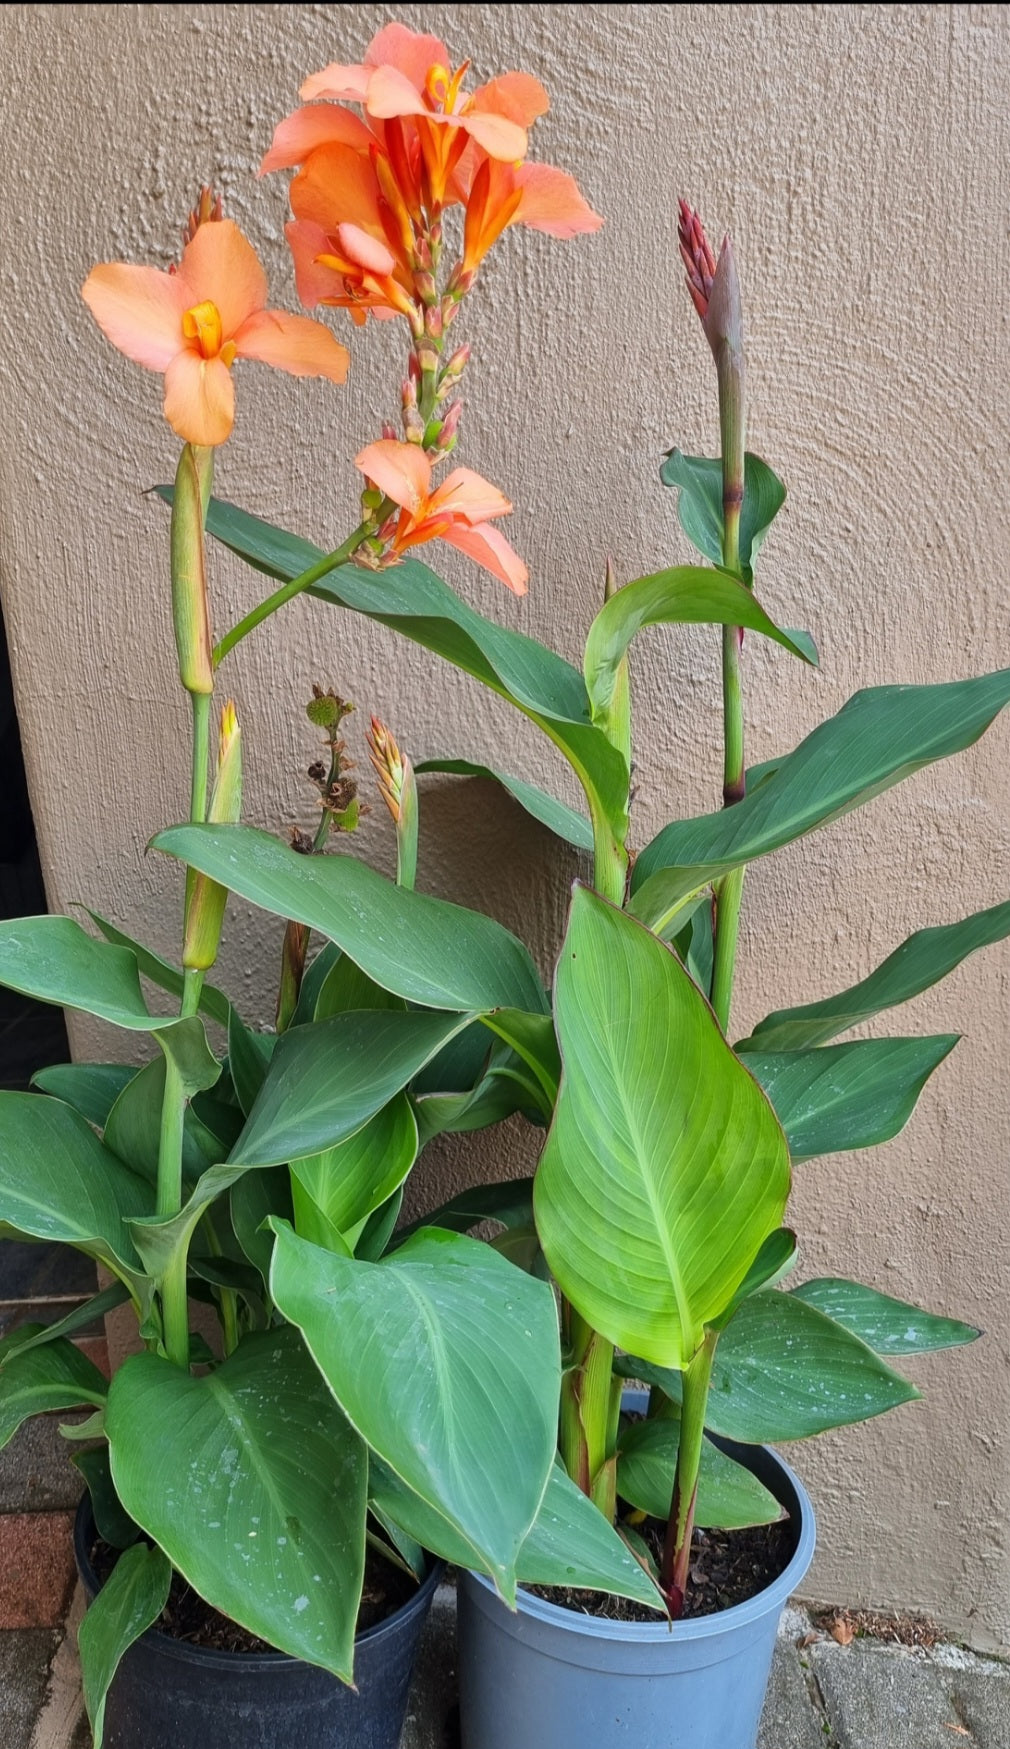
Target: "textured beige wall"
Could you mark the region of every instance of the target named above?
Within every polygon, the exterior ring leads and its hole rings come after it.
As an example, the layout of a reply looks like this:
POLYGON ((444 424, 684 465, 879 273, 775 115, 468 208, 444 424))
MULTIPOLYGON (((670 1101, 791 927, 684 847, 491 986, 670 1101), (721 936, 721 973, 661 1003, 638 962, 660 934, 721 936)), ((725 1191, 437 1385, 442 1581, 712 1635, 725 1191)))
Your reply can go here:
MULTIPOLYGON (((1000 666, 1007 650, 1007 318, 1010 13, 998 6, 552 6, 439 8, 450 42, 483 76, 518 64, 542 77, 554 98, 534 153, 574 170, 608 225, 599 236, 567 245, 516 232, 499 247, 466 320, 475 351, 462 455, 516 499, 510 534, 531 565, 525 603, 444 553, 444 570, 483 608, 574 656, 599 596, 607 550, 626 579, 685 551, 655 472, 664 447, 715 448, 712 372, 680 283, 673 216, 679 191, 736 237, 747 298, 753 445, 786 477, 791 497, 763 561, 763 595, 780 620, 812 627, 823 651, 819 677, 752 639, 746 657, 750 756, 780 753, 863 683, 936 680, 1000 666)), ((0 577, 51 903, 90 902, 170 954, 178 936, 179 874, 143 844, 184 810, 186 715, 172 688, 164 515, 141 491, 171 472, 176 444, 159 417, 157 384, 106 348, 77 297, 88 266, 109 257, 167 261, 196 185, 211 176, 264 253, 275 299, 292 303, 283 179, 256 182, 254 166, 305 74, 333 58, 353 59, 389 16, 431 25, 433 7, 104 6, 4 8, 0 407, 0 577)), ((904 1136, 880 1151, 803 1167, 794 1208, 806 1273, 843 1272, 978 1321, 989 1334, 974 1350, 916 1364, 927 1401, 795 1453, 819 1506, 822 1544, 809 1585, 820 1598, 926 1608, 976 1641, 1010 1644, 1010 1384, 1007 1347, 1008 950, 995 950, 895 1019, 894 1028, 964 1032, 904 1136)), ((741 1029, 772 1006, 829 993, 872 968, 907 932, 1007 897, 1009 723, 972 752, 752 871, 737 1018, 741 1029)), ((503 705, 390 635, 314 604, 299 604, 233 661, 231 679, 246 729, 249 818, 277 830, 311 812, 302 770, 314 746, 300 707, 313 678, 328 681, 393 723, 414 755, 475 753, 571 794, 557 759, 503 705)), ((218 464, 221 493, 331 544, 352 524, 357 480, 348 460, 397 406, 397 333, 352 334, 354 365, 346 390, 242 369, 239 429, 218 464)), ((445 784, 425 789, 422 885, 497 912, 550 963, 575 863, 496 793, 445 784)), ((640 779, 634 836, 643 843, 670 813, 710 809, 718 800, 716 639, 701 632, 650 634, 634 656, 640 779)), ((268 1018, 279 931, 261 915, 239 910, 229 920, 221 979, 250 1015, 268 1018)), ((420 1168, 424 1195, 531 1158, 529 1136, 512 1129, 447 1147, 420 1168)), ((219 628, 259 596, 253 574, 216 557, 213 582, 219 628)), ((357 848, 388 869, 391 835, 376 808, 357 848)), ((76 1025, 77 1051, 118 1048, 96 1028, 76 1025)))

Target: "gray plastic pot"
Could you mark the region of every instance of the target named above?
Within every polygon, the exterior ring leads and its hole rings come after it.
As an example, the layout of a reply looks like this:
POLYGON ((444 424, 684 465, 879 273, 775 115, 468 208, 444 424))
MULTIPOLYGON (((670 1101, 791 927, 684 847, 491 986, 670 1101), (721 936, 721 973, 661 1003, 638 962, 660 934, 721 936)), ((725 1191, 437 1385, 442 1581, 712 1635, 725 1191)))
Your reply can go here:
POLYGON ((484 1577, 469 1572, 460 1577, 458 1617, 462 1749, 721 1749, 754 1749, 783 1605, 807 1572, 816 1546, 812 1505, 797 1477, 772 1450, 717 1441, 723 1450, 752 1471, 786 1507, 795 1538, 792 1556, 781 1577, 751 1600, 717 1614, 677 1623, 619 1623, 583 1616, 520 1591, 518 1611, 510 1612, 484 1577))
MULTIPOLYGON (((419 1641, 444 1564, 436 1561, 415 1595, 393 1615, 355 1638, 354 1691, 326 1671, 281 1653, 232 1653, 193 1646, 152 1628, 125 1653, 109 1693, 104 1736, 105 1749, 397 1749, 404 1724, 410 1681, 419 1641)), ((78 1568, 90 1602, 100 1587, 90 1557, 95 1525, 87 1494, 77 1512, 74 1541, 78 1568)))

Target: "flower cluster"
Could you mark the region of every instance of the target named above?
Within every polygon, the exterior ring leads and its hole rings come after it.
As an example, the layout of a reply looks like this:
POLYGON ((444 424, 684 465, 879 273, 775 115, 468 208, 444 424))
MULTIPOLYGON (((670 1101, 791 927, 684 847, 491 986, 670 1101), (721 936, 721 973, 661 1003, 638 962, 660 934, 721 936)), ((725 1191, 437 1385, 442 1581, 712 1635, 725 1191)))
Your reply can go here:
MULTIPOLYGON (((355 459, 366 476, 358 560, 376 567, 397 562, 405 550, 437 537, 449 540, 519 593, 526 587, 526 568, 491 521, 512 509, 506 497, 473 471, 458 468, 433 489, 433 471, 456 447, 461 405, 454 397, 470 357, 468 346, 446 345, 461 305, 491 247, 508 227, 519 223, 561 239, 596 230, 601 223, 567 172, 527 160, 529 130, 550 104, 539 81, 521 72, 508 72, 473 90, 466 89, 467 61, 452 71, 444 42, 393 23, 376 34, 361 64, 331 64, 302 86, 303 105, 279 124, 260 171, 292 169, 288 236, 301 303, 346 308, 355 324, 403 317, 409 326, 410 349, 401 391, 400 432, 392 424, 355 459), (463 209, 457 252, 449 259, 444 218, 453 207, 463 209)), ((251 247, 206 193, 192 217, 181 265, 171 272, 116 264, 94 269, 83 296, 109 338, 135 361, 165 373, 165 414, 174 430, 191 444, 217 445, 229 435, 233 419, 232 365, 236 357, 256 357, 294 373, 344 380, 349 356, 328 330, 313 319, 266 309, 266 281, 251 247)))

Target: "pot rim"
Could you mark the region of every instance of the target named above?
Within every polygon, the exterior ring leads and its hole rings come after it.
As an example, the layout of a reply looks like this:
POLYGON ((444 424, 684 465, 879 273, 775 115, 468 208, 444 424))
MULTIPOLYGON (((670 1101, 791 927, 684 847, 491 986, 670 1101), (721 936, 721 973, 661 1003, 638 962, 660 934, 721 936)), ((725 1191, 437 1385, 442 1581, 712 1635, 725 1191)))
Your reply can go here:
MULTIPOLYGON (((798 1522, 797 1545, 785 1569, 772 1583, 741 1604, 704 1616, 679 1621, 623 1622, 584 1615, 518 1588, 516 1612, 508 1611, 509 1619, 526 1615, 575 1636, 643 1644, 676 1640, 685 1642, 709 1640, 750 1625, 771 1613, 780 1611, 809 1568, 814 1553, 816 1530, 812 1503, 797 1475, 770 1446, 743 1446, 719 1437, 713 1442, 739 1462, 760 1457, 761 1467, 772 1473, 762 1478, 798 1522)), ((507 1610, 489 1578, 470 1569, 463 1577, 502 1610, 507 1610)))
MULTIPOLYGON (((322 1674, 331 1674, 321 1665, 310 1665, 308 1661, 280 1651, 258 1652, 238 1652, 198 1645, 179 1639, 152 1626, 134 1643, 156 1645, 161 1656, 173 1656, 184 1662, 197 1662, 205 1667, 236 1668, 251 1672, 262 1670, 280 1672, 285 1669, 317 1669, 322 1674)), ((372 1643, 395 1633, 405 1618, 426 1607, 429 1599, 444 1575, 446 1563, 428 1554, 430 1568, 414 1595, 387 1617, 355 1636, 355 1648, 367 1642, 372 1643)), ((89 1493, 85 1489, 75 1514, 73 1540, 78 1572, 90 1602, 101 1588, 90 1557, 91 1534, 97 1530, 89 1493)))

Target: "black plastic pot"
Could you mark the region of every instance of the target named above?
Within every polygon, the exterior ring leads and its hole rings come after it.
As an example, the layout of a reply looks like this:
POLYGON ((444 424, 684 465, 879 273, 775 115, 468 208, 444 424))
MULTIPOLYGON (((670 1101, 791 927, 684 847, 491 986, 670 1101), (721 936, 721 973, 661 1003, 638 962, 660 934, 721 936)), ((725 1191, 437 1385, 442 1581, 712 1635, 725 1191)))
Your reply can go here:
MULTIPOLYGON (((410 1681, 420 1638, 443 1566, 436 1562, 413 1598, 387 1619, 355 1640, 355 1692, 324 1670, 280 1653, 249 1654, 220 1652, 191 1645, 151 1629, 124 1655, 108 1698, 104 1739, 106 1749, 253 1749, 397 1749, 405 1717, 410 1681)), ((90 1603, 100 1587, 89 1556, 95 1533, 89 1497, 85 1495, 77 1512, 74 1533, 76 1563, 90 1603)))

